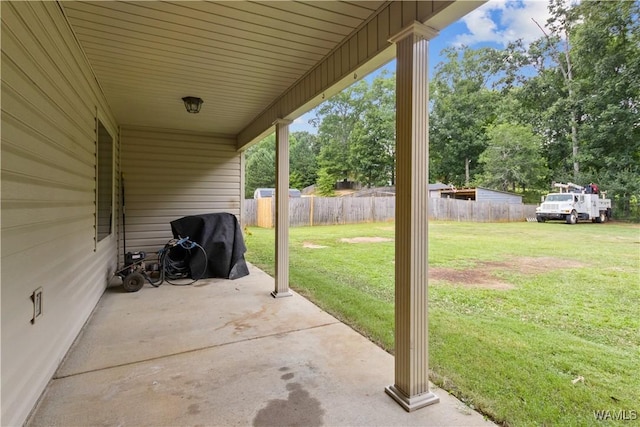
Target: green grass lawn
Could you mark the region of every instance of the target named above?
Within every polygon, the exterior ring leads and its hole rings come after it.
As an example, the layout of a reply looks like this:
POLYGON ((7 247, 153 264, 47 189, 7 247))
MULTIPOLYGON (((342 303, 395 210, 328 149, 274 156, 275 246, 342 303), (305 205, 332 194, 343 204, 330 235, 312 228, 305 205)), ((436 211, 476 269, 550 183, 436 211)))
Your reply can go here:
MULTIPOLYGON (((431 379, 495 421, 510 426, 537 425, 595 425, 620 424, 620 420, 596 421, 593 411, 608 410, 611 417, 638 418, 623 423, 629 425, 640 423, 640 229, 637 225, 580 223, 572 226, 561 223, 474 223, 430 222, 429 266, 432 277, 429 283, 429 334, 431 379)), ((390 223, 290 228, 290 286, 388 351, 393 352, 394 331, 394 241, 352 244, 340 240, 345 238, 364 237, 394 238, 394 226, 390 223), (326 248, 309 248, 304 245, 318 245, 326 248)), ((274 273, 274 229, 249 228, 245 238, 248 248, 247 259, 270 274, 274 273)))

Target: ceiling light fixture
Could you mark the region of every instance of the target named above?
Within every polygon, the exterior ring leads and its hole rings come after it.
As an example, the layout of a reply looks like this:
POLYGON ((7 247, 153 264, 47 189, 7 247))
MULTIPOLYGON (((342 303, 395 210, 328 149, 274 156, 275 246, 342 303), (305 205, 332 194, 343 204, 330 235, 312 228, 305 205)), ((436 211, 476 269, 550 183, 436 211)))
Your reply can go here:
POLYGON ((202 99, 198 97, 187 96, 187 97, 182 98, 183 101, 186 109, 188 113, 195 113, 193 114, 199 113, 200 110, 203 103, 202 99))

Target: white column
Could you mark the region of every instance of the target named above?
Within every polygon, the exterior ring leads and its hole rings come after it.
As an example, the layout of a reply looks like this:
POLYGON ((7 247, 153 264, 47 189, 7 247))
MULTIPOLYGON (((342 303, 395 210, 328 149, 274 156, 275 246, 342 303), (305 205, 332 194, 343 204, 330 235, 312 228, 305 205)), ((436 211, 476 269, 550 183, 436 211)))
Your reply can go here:
POLYGON ((416 21, 389 40, 397 45, 396 94, 396 221, 395 252, 395 384, 386 387, 386 392, 409 412, 437 402, 439 398, 429 390, 428 365, 428 131, 428 40, 437 35, 436 31, 416 21))
POLYGON ((275 289, 271 294, 274 298, 293 296, 289 290, 289 235, 289 125, 293 122, 289 120, 279 119, 274 122, 276 129, 276 178, 275 247, 275 289))

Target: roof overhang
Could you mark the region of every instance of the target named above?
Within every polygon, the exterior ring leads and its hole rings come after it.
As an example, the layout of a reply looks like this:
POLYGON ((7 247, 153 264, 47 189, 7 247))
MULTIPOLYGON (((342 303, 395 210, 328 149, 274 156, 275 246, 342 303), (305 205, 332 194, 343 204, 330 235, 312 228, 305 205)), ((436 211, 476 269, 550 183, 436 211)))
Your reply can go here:
POLYGON ((117 2, 91 1, 65 1, 59 2, 92 68, 119 125, 184 130, 231 136, 237 139, 237 148, 242 149, 271 132, 273 123, 277 118, 294 119, 395 57, 395 48, 388 39, 415 20, 440 30, 481 5, 482 1, 366 1, 358 2, 318 1, 285 2, 277 1, 251 2, 180 2, 133 1, 117 2), (181 100, 186 96, 197 96, 205 101, 199 114, 188 114, 181 100))

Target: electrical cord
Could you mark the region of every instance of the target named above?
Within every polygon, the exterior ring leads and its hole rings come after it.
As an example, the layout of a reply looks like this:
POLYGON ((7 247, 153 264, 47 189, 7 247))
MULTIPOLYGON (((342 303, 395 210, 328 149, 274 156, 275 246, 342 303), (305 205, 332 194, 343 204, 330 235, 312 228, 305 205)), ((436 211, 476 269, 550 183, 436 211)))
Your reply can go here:
POLYGON ((155 281, 145 274, 147 280, 153 287, 158 287, 165 281, 170 284, 176 286, 186 286, 191 285, 204 277, 207 270, 208 264, 207 254, 204 248, 197 243, 192 241, 187 237, 181 239, 170 239, 158 253, 158 261, 160 274, 159 279, 155 281), (194 253, 201 253, 204 257, 204 266, 202 271, 199 276, 194 276, 190 270, 189 261, 194 253), (172 281, 188 278, 190 275, 193 281, 186 283, 177 283, 172 281), (177 247, 182 253, 182 258, 176 260, 177 247), (199 252, 191 252, 196 248, 200 250, 199 252), (173 256, 171 256, 173 250, 173 256))

